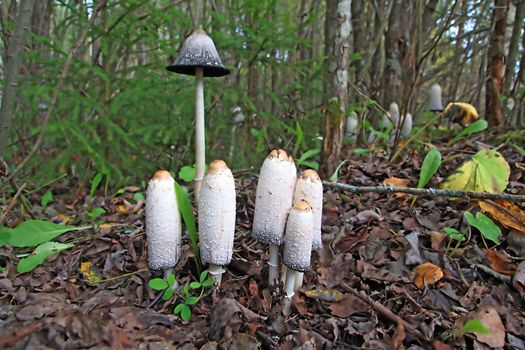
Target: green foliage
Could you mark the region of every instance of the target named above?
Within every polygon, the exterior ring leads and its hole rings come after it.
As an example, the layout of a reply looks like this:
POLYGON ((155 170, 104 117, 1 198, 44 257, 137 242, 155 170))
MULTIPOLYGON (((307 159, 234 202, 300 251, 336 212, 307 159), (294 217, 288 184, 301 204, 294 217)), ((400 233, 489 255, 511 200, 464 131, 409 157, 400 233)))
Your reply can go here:
POLYGON ((330 176, 329 181, 333 182, 337 182, 338 178, 338 174, 340 169, 345 163, 349 161, 350 160, 343 160, 338 166, 332 175, 330 176))
POLYGON ((93 223, 98 217, 99 217, 106 212, 104 208, 98 207, 96 208, 94 208, 86 213, 91 219, 93 223))
POLYGON ((479 119, 474 122, 465 128, 455 137, 448 144, 452 144, 462 137, 469 136, 484 130, 488 128, 488 123, 487 121, 483 119, 479 119))
POLYGON ((426 155, 422 165, 419 180, 417 187, 420 188, 424 188, 429 181, 439 168, 441 164, 441 153, 436 149, 432 149, 426 155))
POLYGON ((309 150, 308 150, 304 153, 301 156, 296 162, 296 166, 299 167, 303 166, 303 165, 316 170, 316 172, 319 168, 319 163, 315 161, 311 161, 307 160, 310 159, 320 153, 320 149, 311 149, 309 150))
POLYGON ((93 179, 92 182, 90 190, 89 197, 93 197, 94 194, 96 190, 100 184, 102 180, 103 176, 101 173, 97 173, 93 179))
POLYGON ((175 190, 178 206, 187 229, 190 238, 191 244, 192 249, 196 258, 197 266, 200 266, 200 253, 198 239, 198 235, 195 216, 194 217, 193 208, 191 202, 187 193, 181 185, 175 182, 175 190))
POLYGON ((459 242, 465 240, 465 235, 463 234, 459 231, 453 228, 448 227, 444 227, 443 230, 448 236, 451 240, 455 240, 459 242))
POLYGON ((468 321, 461 328, 455 332, 456 334, 461 335, 466 333, 473 332, 484 334, 489 334, 489 330, 484 326, 480 320, 476 319, 472 319, 468 321))
POLYGON ((53 200, 53 194, 51 190, 49 190, 42 196, 41 201, 41 206, 45 209, 49 203, 53 200))
POLYGON ((179 178, 180 178, 186 182, 191 182, 195 179, 196 169, 195 171, 195 166, 186 166, 188 165, 184 166, 180 169, 178 174, 179 178))
POLYGON ((49 241, 67 232, 87 229, 92 227, 90 226, 83 226, 79 227, 62 225, 42 220, 29 220, 20 224, 15 228, 11 229, 0 226, 0 244, 8 244, 17 247, 33 247, 49 241))
POLYGON ((16 268, 18 273, 23 273, 28 272, 32 270, 37 266, 41 264, 49 257, 57 254, 64 250, 72 248, 75 244, 67 244, 56 242, 46 242, 41 244, 35 249, 31 255, 20 260, 16 268))
POLYGON ((165 280, 161 278, 157 278, 151 279, 148 283, 149 287, 157 291, 163 291, 163 294, 162 299, 166 301, 170 299, 174 294, 175 285, 176 279, 174 274, 170 274, 166 280, 165 280))
POLYGON ((500 241, 501 231, 499 227, 488 217, 481 212, 477 212, 475 217, 469 212, 465 212, 464 215, 470 225, 478 229, 481 234, 483 238, 487 239, 499 245, 500 241))

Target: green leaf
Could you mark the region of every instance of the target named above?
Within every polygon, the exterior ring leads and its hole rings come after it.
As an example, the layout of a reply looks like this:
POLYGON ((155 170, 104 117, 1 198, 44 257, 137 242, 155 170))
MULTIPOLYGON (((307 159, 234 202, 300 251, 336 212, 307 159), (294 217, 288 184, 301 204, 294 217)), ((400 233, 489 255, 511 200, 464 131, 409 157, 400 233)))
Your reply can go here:
POLYGON ((181 310, 181 317, 183 321, 188 321, 190 318, 192 313, 191 310, 188 305, 184 304, 181 310))
POLYGON ((62 225, 42 220, 29 220, 19 224, 15 229, 10 229, 0 226, 0 243, 10 244, 16 247, 33 247, 53 239, 69 231, 83 230, 86 229, 91 228, 91 226, 83 226, 79 227, 62 225))
POLYGON ((525 149, 515 144, 512 145, 518 150, 519 154, 520 153, 525 156, 525 149))
POLYGON ((207 279, 202 282, 202 286, 205 287, 209 287, 214 285, 215 281, 213 279, 209 278, 207 279))
POLYGON ((51 190, 49 190, 42 196, 41 201, 41 206, 45 209, 49 203, 53 200, 53 194, 51 190))
POLYGON ((343 160, 345 161, 342 161, 331 176, 330 175, 329 181, 334 182, 336 182, 338 178, 338 173, 340 169, 348 160, 343 160))
POLYGON ((306 160, 320 153, 320 149, 310 149, 303 153, 299 159, 296 164, 297 164, 298 167, 305 163, 306 160))
POLYGON ((465 239, 465 235, 453 228, 446 227, 442 229, 450 238, 451 239, 459 241, 463 241, 465 239))
POLYGON ((89 197, 93 197, 94 193, 100 184, 103 176, 102 173, 97 173, 94 178, 91 185, 90 193, 89 197))
POLYGON ((510 174, 510 167, 502 155, 498 152, 494 150, 481 150, 474 155, 471 160, 464 163, 451 175, 439 186, 444 189, 461 190, 467 190, 479 192, 500 193, 504 191, 507 185, 510 174))
POLYGON ((488 125, 487 121, 483 119, 478 119, 478 120, 474 122, 465 128, 455 137, 448 144, 452 144, 460 138, 466 136, 482 131, 486 129, 487 129, 488 125))
POLYGON ((177 305, 176 306, 173 311, 174 314, 179 314, 186 305, 183 303, 177 305))
POLYGON ((457 334, 462 334, 466 333, 473 332, 484 334, 489 334, 489 330, 484 326, 480 320, 476 319, 472 319, 472 320, 467 321, 462 328, 460 328, 457 332, 457 334))
POLYGON ((352 153, 358 155, 365 155, 371 152, 371 150, 370 149, 366 149, 360 148, 361 149, 356 149, 352 150, 352 153))
POLYGON ((184 285, 183 290, 184 295, 189 295, 190 288, 190 284, 188 282, 184 285))
POLYGON ((465 212, 464 215, 470 225, 478 229, 484 238, 489 240, 499 245, 500 240, 501 232, 500 228, 488 217, 481 212, 477 212, 475 217, 469 212, 465 212))
POLYGON ((296 157, 304 138, 304 134, 300 125, 298 121, 296 121, 295 125, 296 141, 295 146, 293 152, 293 157, 296 158, 296 157))
POLYGON ((166 290, 164 289, 168 288, 168 284, 164 279, 160 278, 153 278, 155 279, 151 279, 148 283, 149 287, 157 291, 166 290))
POLYGON ((208 270, 205 270, 201 272, 199 278, 199 282, 202 283, 205 281, 208 275, 208 270))
POLYGON ((180 178, 186 182, 192 182, 195 178, 196 171, 194 166, 183 166, 179 171, 178 175, 179 177, 180 178))
POLYGON ((91 211, 87 212, 88 216, 90 216, 93 220, 97 218, 101 215, 105 213, 105 210, 103 208, 99 207, 92 209, 91 211))
POLYGON ((417 187, 420 188, 424 188, 429 181, 439 168, 441 164, 441 158, 442 160, 441 153, 436 149, 431 149, 426 155, 421 168, 420 176, 419 181, 417 187))
POLYGON ((188 305, 192 305, 196 304, 199 300, 199 298, 195 296, 191 296, 189 297, 185 300, 185 304, 188 305))
POLYGON ((133 195, 133 200, 137 202, 145 200, 145 197, 143 193, 139 192, 138 192, 133 195))
POLYGON ((177 199, 178 206, 182 216, 188 232, 190 238, 192 249, 195 255, 198 264, 200 264, 200 252, 198 246, 198 236, 195 217, 193 212, 193 208, 189 199, 186 193, 182 187, 175 181, 175 191, 177 199))
POLYGON ((171 273, 168 277, 167 282, 170 287, 174 285, 175 281, 175 275, 171 273))
POLYGON ((190 288, 194 289, 198 289, 201 288, 201 283, 197 282, 193 281, 195 282, 191 282, 190 284, 190 288))
POLYGON ((162 298, 165 301, 169 300, 174 294, 174 292, 173 288, 169 287, 165 290, 165 291, 162 298))
POLYGON ((40 245, 35 249, 31 255, 27 257, 20 260, 16 268, 18 273, 23 273, 28 272, 32 270, 37 266, 41 264, 49 257, 57 254, 62 251, 73 247, 75 244, 67 244, 55 242, 47 242, 40 245))

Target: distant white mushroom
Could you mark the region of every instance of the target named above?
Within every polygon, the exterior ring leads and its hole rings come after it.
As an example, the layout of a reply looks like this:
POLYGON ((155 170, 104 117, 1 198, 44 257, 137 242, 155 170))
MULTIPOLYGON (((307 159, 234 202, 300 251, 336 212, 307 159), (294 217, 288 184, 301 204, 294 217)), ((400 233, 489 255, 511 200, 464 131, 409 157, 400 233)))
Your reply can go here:
POLYGON ((345 135, 350 138, 352 142, 355 142, 357 134, 358 118, 357 114, 353 110, 351 114, 351 115, 346 118, 345 129, 345 135))
POLYGON ((181 245, 181 220, 174 189, 174 180, 168 171, 162 170, 158 170, 148 184, 146 200, 146 232, 148 248, 149 262, 149 267, 154 270, 161 269, 168 273, 176 265, 180 257, 181 245))
POLYGON ((297 201, 294 205, 289 215, 286 228, 284 253, 283 254, 283 264, 287 266, 285 286, 285 299, 283 305, 283 312, 285 315, 289 314, 292 299, 295 293, 296 285, 298 278, 297 274, 302 274, 310 268, 311 253, 312 247, 312 241, 314 233, 313 218, 313 214, 311 206, 305 201, 297 201))
POLYGON ((408 112, 405 116, 401 130, 401 134, 404 139, 407 139, 412 131, 413 123, 412 115, 409 113, 408 112))
POLYGON ((256 193, 254 217, 252 231, 253 236, 260 242, 269 246, 269 285, 274 284, 279 272, 279 247, 283 242, 283 237, 287 218, 292 206, 295 185, 297 180, 296 169, 293 159, 283 149, 272 150, 263 163, 260 172, 256 193))
POLYGON ((224 271, 223 266, 230 264, 232 256, 235 227, 236 205, 236 197, 234 181, 232 173, 223 160, 213 160, 210 165, 207 172, 204 177, 199 201, 198 212, 198 220, 200 248, 203 263, 209 263, 209 272, 211 276, 215 281, 217 285, 221 285, 222 274, 224 271))
POLYGON ((429 110, 435 112, 440 112, 443 110, 442 97, 442 90, 439 84, 433 84, 430 90, 430 97, 429 110))

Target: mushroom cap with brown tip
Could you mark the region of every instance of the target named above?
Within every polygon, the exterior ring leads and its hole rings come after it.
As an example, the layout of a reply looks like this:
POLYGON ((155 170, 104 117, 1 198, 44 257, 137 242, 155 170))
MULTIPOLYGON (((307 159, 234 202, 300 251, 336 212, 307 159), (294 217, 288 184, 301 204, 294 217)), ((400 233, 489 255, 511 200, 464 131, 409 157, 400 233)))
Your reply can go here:
POLYGON ((307 271, 310 267, 313 233, 313 216, 312 209, 306 201, 297 201, 294 205, 288 217, 286 226, 285 243, 283 255, 283 264, 296 271, 303 272, 307 271))
POLYGON ((166 69, 173 72, 188 75, 196 75, 196 68, 199 67, 203 68, 203 76, 208 77, 218 77, 227 75, 231 72, 224 67, 212 39, 208 36, 204 30, 200 29, 196 29, 191 35, 187 37, 180 51, 179 55, 173 64, 169 65, 166 69))
POLYGON ((171 178, 171 173, 165 170, 159 170, 157 171, 156 171, 153 177, 153 179, 162 180, 166 180, 171 178))
POLYGON ((292 206, 295 184, 297 179, 296 168, 292 158, 285 150, 273 150, 267 157, 262 165, 256 191, 255 207, 252 231, 253 236, 259 241, 264 244, 271 245, 281 245, 283 241, 283 237, 288 214, 292 206))
POLYGON ((318 250, 322 248, 321 224, 322 222, 323 192, 322 182, 317 172, 312 169, 307 169, 301 173, 297 181, 294 193, 294 203, 300 203, 301 200, 305 201, 312 207, 313 215, 313 230, 312 250, 318 250))

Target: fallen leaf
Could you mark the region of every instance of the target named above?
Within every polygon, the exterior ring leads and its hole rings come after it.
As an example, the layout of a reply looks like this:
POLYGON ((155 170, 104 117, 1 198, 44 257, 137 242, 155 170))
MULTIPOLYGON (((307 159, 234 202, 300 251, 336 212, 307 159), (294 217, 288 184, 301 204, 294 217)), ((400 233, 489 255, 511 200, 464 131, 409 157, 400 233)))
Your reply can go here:
POLYGON ((343 297, 342 293, 336 290, 322 290, 314 289, 316 290, 303 291, 303 292, 307 297, 318 300, 329 302, 336 302, 340 301, 343 297))
MULTIPOLYGON (((383 181, 383 185, 388 187, 389 186, 399 187, 406 188, 407 186, 411 181, 410 179, 399 178, 395 177, 391 177, 383 181)), ((408 195, 406 193, 402 193, 396 192, 398 193, 395 193, 396 198, 400 198, 408 195)))
POLYGON ((440 267, 429 262, 426 262, 415 267, 414 284, 420 289, 426 286, 432 285, 441 279, 444 275, 442 270, 440 267))
POLYGON ((116 209, 117 211, 118 212, 124 214, 128 214, 128 209, 123 205, 117 205, 116 209))
POLYGON ((517 206, 507 201, 500 200, 493 203, 486 201, 480 201, 479 205, 483 213, 489 213, 491 217, 499 222, 503 225, 508 228, 513 228, 518 231, 525 234, 525 213, 517 206))
POLYGON ((93 266, 91 262, 82 262, 80 268, 80 270, 84 276, 91 284, 95 284, 100 282, 102 278, 99 276, 93 268, 93 266))
POLYGON ((513 275, 516 270, 516 266, 513 264, 508 256, 498 252, 490 249, 486 251, 486 256, 490 263, 491 268, 496 271, 502 274, 509 275, 513 275))
POLYGON ((102 224, 98 226, 98 229, 103 230, 111 230, 113 226, 110 224, 105 223, 107 224, 102 224))
POLYGON ((67 223, 73 220, 70 217, 60 213, 56 215, 56 219, 57 219, 62 222, 67 223))
POLYGON ((370 311, 370 306, 357 297, 353 295, 345 295, 341 300, 337 302, 330 305, 329 308, 331 310, 331 314, 338 317, 345 318, 355 313, 360 312, 370 311))
POLYGON ((478 311, 471 313, 468 319, 477 319, 489 330, 489 334, 476 333, 478 332, 472 333, 476 339, 480 342, 485 344, 493 348, 502 348, 505 344, 505 334, 506 336, 505 328, 497 311, 493 306, 487 305, 482 305, 478 311))
POLYGON ((436 251, 439 251, 441 247, 443 247, 445 241, 447 237, 447 234, 439 231, 431 231, 431 248, 436 251))
POLYGON ((525 292, 525 261, 522 261, 517 267, 515 274, 514 274, 512 282, 514 287, 523 295, 525 292))

